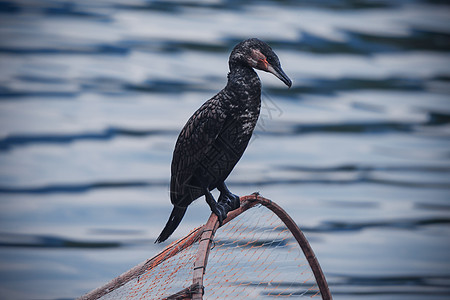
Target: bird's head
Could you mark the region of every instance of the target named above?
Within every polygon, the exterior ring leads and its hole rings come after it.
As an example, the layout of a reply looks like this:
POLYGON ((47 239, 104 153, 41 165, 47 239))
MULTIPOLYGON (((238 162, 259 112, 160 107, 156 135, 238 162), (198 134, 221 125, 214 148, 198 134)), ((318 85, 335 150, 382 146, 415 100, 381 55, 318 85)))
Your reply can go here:
POLYGON ((261 40, 255 38, 251 38, 240 43, 234 47, 229 59, 230 67, 234 64, 239 64, 249 66, 253 68, 272 73, 289 87, 291 88, 292 82, 282 69, 279 59, 270 46, 261 40))

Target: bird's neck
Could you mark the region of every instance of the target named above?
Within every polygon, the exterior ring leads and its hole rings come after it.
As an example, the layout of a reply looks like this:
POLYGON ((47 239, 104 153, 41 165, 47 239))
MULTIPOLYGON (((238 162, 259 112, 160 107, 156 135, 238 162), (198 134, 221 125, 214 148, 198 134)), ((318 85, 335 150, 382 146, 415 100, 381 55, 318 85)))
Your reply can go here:
POLYGON ((228 82, 226 88, 226 90, 234 94, 234 98, 241 101, 243 100, 254 99, 260 100, 261 90, 261 82, 256 72, 251 67, 238 64, 230 64, 230 71, 228 75, 228 82))

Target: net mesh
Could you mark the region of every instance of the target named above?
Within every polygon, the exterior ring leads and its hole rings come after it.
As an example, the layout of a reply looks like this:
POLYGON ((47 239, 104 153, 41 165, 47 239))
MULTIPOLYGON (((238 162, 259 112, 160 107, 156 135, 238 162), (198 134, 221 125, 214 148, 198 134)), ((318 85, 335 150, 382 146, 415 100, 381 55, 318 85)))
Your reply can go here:
POLYGON ((204 299, 258 299, 284 297, 331 299, 321 295, 315 275, 292 231, 288 228, 279 216, 265 206, 253 204, 216 230, 210 245, 210 238, 205 240, 205 232, 214 233, 214 229, 210 230, 206 228, 210 221, 205 225, 192 231, 188 236, 173 243, 155 257, 125 273, 103 287, 96 290, 80 299, 201 299, 202 289, 194 284, 199 261, 205 256, 205 264, 200 266, 203 277, 204 299), (206 241, 210 256, 199 245, 206 241))
POLYGON ((313 274, 301 249, 290 231, 278 217, 271 211, 263 206, 258 205, 225 225, 216 232, 213 247, 210 252, 204 280, 205 292, 204 299, 260 299, 264 296, 272 298, 278 296, 318 296, 318 289, 313 274))
POLYGON ((158 257, 153 264, 148 267, 146 271, 119 288, 114 290, 99 298, 100 299, 163 299, 180 291, 188 287, 192 284, 193 272, 193 266, 198 249, 198 242, 195 242, 190 246, 178 252, 172 256, 173 251, 177 251, 177 247, 180 242, 185 241, 189 238, 193 238, 200 228, 197 228, 187 237, 174 242, 165 249, 158 257))

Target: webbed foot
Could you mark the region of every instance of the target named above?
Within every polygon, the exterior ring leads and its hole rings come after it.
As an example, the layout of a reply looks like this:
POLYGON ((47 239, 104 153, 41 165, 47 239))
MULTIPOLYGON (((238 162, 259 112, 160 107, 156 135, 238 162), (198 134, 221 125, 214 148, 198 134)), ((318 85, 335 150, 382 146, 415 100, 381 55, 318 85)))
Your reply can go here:
POLYGON ((228 210, 226 211, 228 212, 236 209, 240 207, 240 197, 228 191, 226 192, 221 192, 221 193, 218 200, 219 203, 223 203, 228 210))
POLYGON ((223 222, 223 221, 227 216, 228 210, 225 204, 219 202, 213 207, 211 207, 211 211, 215 214, 217 215, 220 226, 222 226, 223 222))
POLYGON ((221 182, 217 187, 220 192, 219 201, 219 202, 228 204, 227 205, 228 211, 231 211, 236 209, 240 207, 240 197, 230 192, 225 183, 226 182, 221 182))
POLYGON ((210 192, 208 188, 205 188, 204 190, 206 201, 210 207, 211 211, 215 214, 217 215, 220 226, 222 226, 223 222, 223 221, 226 217, 229 210, 228 206, 226 203, 216 202, 213 196, 210 192))

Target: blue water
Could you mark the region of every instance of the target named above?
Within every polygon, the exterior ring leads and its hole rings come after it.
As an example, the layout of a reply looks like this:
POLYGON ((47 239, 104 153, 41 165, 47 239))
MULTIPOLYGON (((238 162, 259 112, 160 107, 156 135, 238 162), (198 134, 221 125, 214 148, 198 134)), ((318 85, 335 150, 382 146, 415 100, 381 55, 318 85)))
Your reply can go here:
MULTIPOLYGON (((283 206, 305 232, 325 272, 335 299, 450 299, 450 5, 444 1, 213 1, 145 1, 141 0, 81 1, 0 1, 0 294, 2 299, 71 299, 86 293, 160 251, 165 245, 153 245, 171 210, 168 194, 171 155, 178 132, 195 109, 225 85, 229 52, 238 41, 251 37, 263 39, 273 47, 294 84, 290 90, 270 74, 260 73, 264 89, 261 119, 248 149, 228 180, 230 189, 241 196, 257 191, 283 206)), ((193 204, 172 240, 204 223, 210 212, 202 199, 193 204)))

